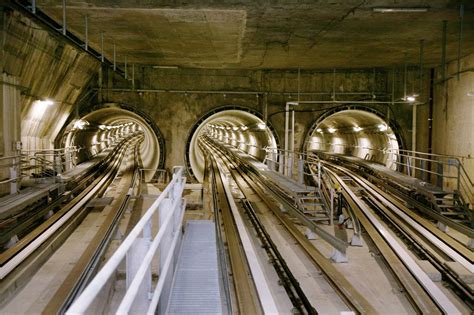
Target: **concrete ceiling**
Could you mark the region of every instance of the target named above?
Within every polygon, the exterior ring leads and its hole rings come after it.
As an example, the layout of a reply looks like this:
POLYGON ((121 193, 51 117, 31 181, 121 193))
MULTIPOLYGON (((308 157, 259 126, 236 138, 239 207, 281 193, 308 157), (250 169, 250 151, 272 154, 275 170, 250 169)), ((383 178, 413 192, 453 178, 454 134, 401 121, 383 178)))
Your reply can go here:
MULTIPOLYGON (((89 15, 89 38, 92 46, 100 51, 99 32, 104 31, 106 56, 112 60, 112 41, 116 43, 117 59, 123 63, 125 54, 130 63, 187 67, 264 69, 273 68, 342 68, 383 67, 402 64, 406 61, 412 64, 419 63, 419 40, 425 40, 425 63, 431 65, 439 64, 441 57, 442 21, 448 20, 448 60, 456 59, 457 54, 459 27, 459 4, 465 2, 463 55, 474 53, 474 3, 470 1, 449 1, 345 0, 297 1, 293 0, 271 1, 235 0, 223 1, 204 0, 186 1, 117 0, 78 0, 68 2, 67 12, 68 28, 80 38, 84 38, 84 16, 89 15), (427 13, 375 13, 373 7, 430 7, 427 13)), ((58 21, 62 21, 62 0, 39 0, 38 5, 43 11, 58 21)))

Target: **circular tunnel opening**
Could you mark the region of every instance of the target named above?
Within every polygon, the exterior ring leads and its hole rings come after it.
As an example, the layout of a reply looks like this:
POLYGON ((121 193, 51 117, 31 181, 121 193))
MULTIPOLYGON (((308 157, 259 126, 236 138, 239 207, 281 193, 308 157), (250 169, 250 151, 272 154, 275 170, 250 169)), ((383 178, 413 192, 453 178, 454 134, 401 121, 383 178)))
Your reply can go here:
POLYGON ((352 156, 382 164, 392 169, 396 167, 395 160, 398 149, 401 148, 401 138, 397 130, 396 126, 391 126, 381 114, 371 110, 349 108, 337 111, 329 112, 319 118, 314 124, 307 136, 304 149, 307 151, 324 152, 347 155, 352 156))
MULTIPOLYGON (((144 139, 140 147, 140 156, 143 168, 153 170, 164 167, 164 148, 161 134, 156 126, 152 125, 149 120, 134 112, 117 107, 112 106, 99 109, 71 122, 66 128, 62 143, 63 147, 76 146, 79 150, 76 156, 76 163, 80 163, 89 159, 104 150, 120 137, 129 134, 140 131, 144 133, 144 139)), ((147 177, 152 176, 154 172, 148 172, 147 177)))
POLYGON ((202 182, 204 174, 205 160, 204 153, 198 144, 199 137, 206 134, 220 141, 234 146, 260 160, 264 159, 266 153, 265 148, 277 148, 277 142, 276 133, 271 125, 267 125, 261 118, 260 114, 254 111, 242 108, 226 109, 217 109, 205 115, 194 125, 188 137, 186 152, 186 161, 188 169, 197 181, 202 182))

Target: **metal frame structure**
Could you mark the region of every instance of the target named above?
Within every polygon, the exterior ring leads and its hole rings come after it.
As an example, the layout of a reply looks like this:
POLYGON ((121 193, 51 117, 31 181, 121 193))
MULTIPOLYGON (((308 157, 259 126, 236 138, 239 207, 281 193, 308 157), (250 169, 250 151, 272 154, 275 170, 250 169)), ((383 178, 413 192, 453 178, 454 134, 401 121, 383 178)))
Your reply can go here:
POLYGON ((169 297, 170 287, 176 261, 177 248, 182 235, 182 228, 184 212, 186 204, 182 196, 186 179, 183 175, 184 167, 174 167, 173 172, 173 178, 169 184, 147 211, 108 261, 65 314, 84 314, 122 262, 126 257, 127 291, 120 304, 117 313, 124 314, 128 312, 154 314, 158 306, 158 302, 165 300, 169 297), (153 259, 159 252, 160 268, 160 277, 153 291, 152 289, 151 266, 153 259), (152 217, 159 212, 159 229, 157 234, 152 238, 152 217), (136 300, 138 295, 141 300, 136 300))

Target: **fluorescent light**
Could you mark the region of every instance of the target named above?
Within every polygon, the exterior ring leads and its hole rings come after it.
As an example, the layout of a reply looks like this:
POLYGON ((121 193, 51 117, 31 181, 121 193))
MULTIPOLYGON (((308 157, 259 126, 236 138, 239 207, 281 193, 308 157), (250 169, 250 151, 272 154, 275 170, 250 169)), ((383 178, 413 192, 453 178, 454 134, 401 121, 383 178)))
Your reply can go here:
POLYGON ((421 13, 428 12, 429 8, 427 7, 374 7, 372 12, 385 13, 421 13))
POLYGON ((43 100, 40 100, 36 101, 39 106, 49 106, 54 104, 55 103, 51 100, 47 99, 43 100))
POLYGON ((156 65, 152 67, 155 69, 177 69, 180 67, 173 65, 156 65))
POLYGON ((89 125, 89 122, 85 121, 86 120, 79 119, 74 122, 73 129, 79 129, 83 130, 86 125, 89 125))
POLYGON ((388 128, 386 124, 379 124, 378 127, 379 130, 382 131, 386 131, 388 128))
POLYGON ((317 128, 316 131, 320 133, 322 133, 322 129, 321 128, 317 128))
POLYGON ((329 128, 328 129, 329 134, 330 133, 334 133, 336 130, 336 129, 331 127, 329 128))
POLYGON ((262 130, 266 128, 266 124, 264 123, 258 123, 257 127, 260 129, 262 129, 262 130))
POLYGON ((416 99, 415 96, 407 96, 406 99, 406 101, 411 102, 415 102, 416 99))
POLYGON ((54 104, 54 102, 48 99, 44 99, 46 100, 39 100, 35 101, 32 105, 31 114, 32 117, 39 119, 41 119, 43 115, 48 107, 54 104))
POLYGON ((358 126, 354 126, 356 127, 353 127, 353 130, 356 132, 358 132, 362 130, 362 128, 358 126))

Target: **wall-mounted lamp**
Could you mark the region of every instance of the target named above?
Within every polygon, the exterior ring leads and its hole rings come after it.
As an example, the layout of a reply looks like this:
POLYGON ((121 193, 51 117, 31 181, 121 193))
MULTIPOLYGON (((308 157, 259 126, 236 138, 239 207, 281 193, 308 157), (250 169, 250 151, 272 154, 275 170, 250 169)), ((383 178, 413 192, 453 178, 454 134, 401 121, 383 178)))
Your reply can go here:
POLYGON ((429 7, 374 7, 372 12, 383 13, 424 13, 429 11, 429 7))

